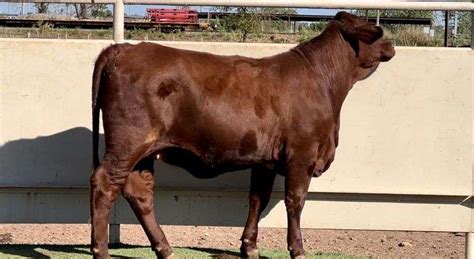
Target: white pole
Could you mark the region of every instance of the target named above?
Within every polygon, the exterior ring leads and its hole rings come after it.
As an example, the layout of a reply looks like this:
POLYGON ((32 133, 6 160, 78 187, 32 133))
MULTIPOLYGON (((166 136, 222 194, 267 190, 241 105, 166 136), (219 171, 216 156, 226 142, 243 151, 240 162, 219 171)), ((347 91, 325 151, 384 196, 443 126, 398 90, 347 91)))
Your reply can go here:
POLYGON ((113 30, 113 38, 116 44, 117 43, 123 43, 124 41, 124 5, 123 0, 116 0, 114 5, 114 9, 113 30))
POLYGON ((467 259, 474 259, 474 233, 470 232, 466 234, 465 257, 467 259))
POLYGON ((380 24, 380 10, 377 10, 376 25, 379 26, 380 24))

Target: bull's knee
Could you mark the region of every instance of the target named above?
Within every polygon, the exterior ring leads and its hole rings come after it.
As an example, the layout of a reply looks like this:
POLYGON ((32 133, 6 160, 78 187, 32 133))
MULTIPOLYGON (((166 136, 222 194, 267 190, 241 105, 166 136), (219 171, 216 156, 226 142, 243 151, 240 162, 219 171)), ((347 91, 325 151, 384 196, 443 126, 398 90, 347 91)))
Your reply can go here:
POLYGON ((305 194, 298 192, 292 193, 294 192, 289 192, 285 197, 285 203, 287 212, 290 217, 299 216, 304 206, 305 200, 305 194))
POLYGON ((123 187, 122 192, 123 196, 129 201, 134 208, 138 209, 141 214, 144 215, 151 213, 153 210, 153 184, 154 186, 153 177, 151 172, 145 171, 139 172, 134 170, 127 178, 123 187))

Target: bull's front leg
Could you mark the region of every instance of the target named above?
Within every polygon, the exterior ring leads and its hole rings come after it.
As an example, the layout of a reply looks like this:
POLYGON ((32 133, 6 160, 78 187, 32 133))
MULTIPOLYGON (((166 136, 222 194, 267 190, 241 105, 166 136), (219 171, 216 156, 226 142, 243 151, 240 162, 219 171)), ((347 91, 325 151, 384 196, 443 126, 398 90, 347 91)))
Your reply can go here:
POLYGON ((285 179, 285 202, 287 214, 287 243, 291 258, 304 258, 304 252, 302 240, 302 236, 300 226, 300 218, 307 194, 313 171, 309 163, 302 162, 300 163, 296 162, 288 167, 287 175, 285 179))
POLYGON ((270 199, 274 181, 276 174, 274 170, 267 169, 267 168, 260 167, 252 169, 251 176, 251 184, 249 196, 249 211, 246 225, 241 238, 242 243, 240 248, 242 255, 249 257, 258 257, 257 243, 258 227, 258 222, 261 214, 267 206, 270 199))

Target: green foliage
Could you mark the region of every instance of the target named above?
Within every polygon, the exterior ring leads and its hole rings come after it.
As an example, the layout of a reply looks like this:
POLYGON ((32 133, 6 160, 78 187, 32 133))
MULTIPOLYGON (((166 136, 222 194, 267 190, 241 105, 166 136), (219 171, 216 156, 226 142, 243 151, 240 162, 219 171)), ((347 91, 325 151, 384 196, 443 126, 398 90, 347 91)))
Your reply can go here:
POLYGON ((309 27, 310 30, 320 33, 324 30, 328 23, 326 22, 319 22, 315 23, 311 23, 309 27))
POLYGON ((301 28, 298 32, 298 42, 304 42, 309 40, 317 35, 318 34, 314 31, 307 28, 301 28))
POLYGON ((452 40, 452 45, 455 46, 469 46, 469 45, 471 41, 471 21, 472 17, 470 13, 471 12, 459 12, 457 13, 458 17, 458 24, 457 35, 452 40))
POLYGON ((90 10, 91 14, 92 17, 103 18, 108 18, 113 16, 112 12, 109 10, 105 4, 95 4, 93 5, 92 5, 90 10))
POLYGON ((442 41, 439 39, 434 39, 429 36, 423 32, 421 28, 417 28, 413 26, 404 26, 406 27, 388 28, 384 28, 385 37, 391 40, 394 45, 399 46, 427 46, 429 47, 442 46, 442 41))
POLYGON ((300 26, 299 30, 298 31, 298 42, 302 42, 307 41, 313 38, 318 35, 324 30, 327 25, 327 22, 314 22, 316 23, 311 23, 307 26, 300 26))
POLYGON ((296 14, 296 10, 292 8, 266 8, 244 7, 238 7, 234 8, 230 7, 219 7, 215 10, 222 12, 232 13, 233 14, 223 18, 218 21, 218 27, 221 31, 232 32, 237 32, 241 34, 241 41, 245 43, 250 33, 270 32, 273 30, 278 30, 278 32, 289 25, 284 21, 273 21, 273 15, 278 14, 296 14))
POLYGON ((249 33, 255 31, 257 27, 261 20, 261 16, 258 15, 258 8, 239 7, 235 9, 235 15, 230 15, 224 18, 222 24, 226 31, 239 31, 242 35, 241 42, 245 42, 249 33))
POLYGON ((108 9, 106 4, 73 4, 74 9, 76 14, 77 19, 84 19, 89 17, 96 18, 109 18, 113 16, 113 13, 108 9))
POLYGON ((458 12, 458 34, 470 34, 471 32, 471 21, 472 17, 470 13, 471 12, 458 12))
POLYGON ((111 33, 110 30, 107 30, 101 29, 99 30, 98 30, 95 32, 98 38, 105 38, 109 37, 111 33))

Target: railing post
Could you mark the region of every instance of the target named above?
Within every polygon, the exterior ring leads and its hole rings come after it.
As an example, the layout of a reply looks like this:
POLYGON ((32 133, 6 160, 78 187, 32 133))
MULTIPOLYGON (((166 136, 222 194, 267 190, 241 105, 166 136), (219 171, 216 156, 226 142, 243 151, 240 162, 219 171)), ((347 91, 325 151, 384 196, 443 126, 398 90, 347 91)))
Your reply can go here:
POLYGON ((114 14, 113 25, 113 40, 117 43, 123 43, 124 41, 124 5, 123 0, 116 0, 114 6, 114 11, 113 16, 114 14))
POLYGON ((465 252, 465 258, 468 259, 474 259, 474 233, 470 232, 468 233, 466 233, 466 237, 465 252))
POLYGON ((381 25, 380 24, 380 10, 377 10, 376 23, 377 26, 381 25))
POLYGON ((445 16, 444 14, 445 21, 444 42, 444 47, 448 47, 449 45, 449 11, 445 11, 445 16))

